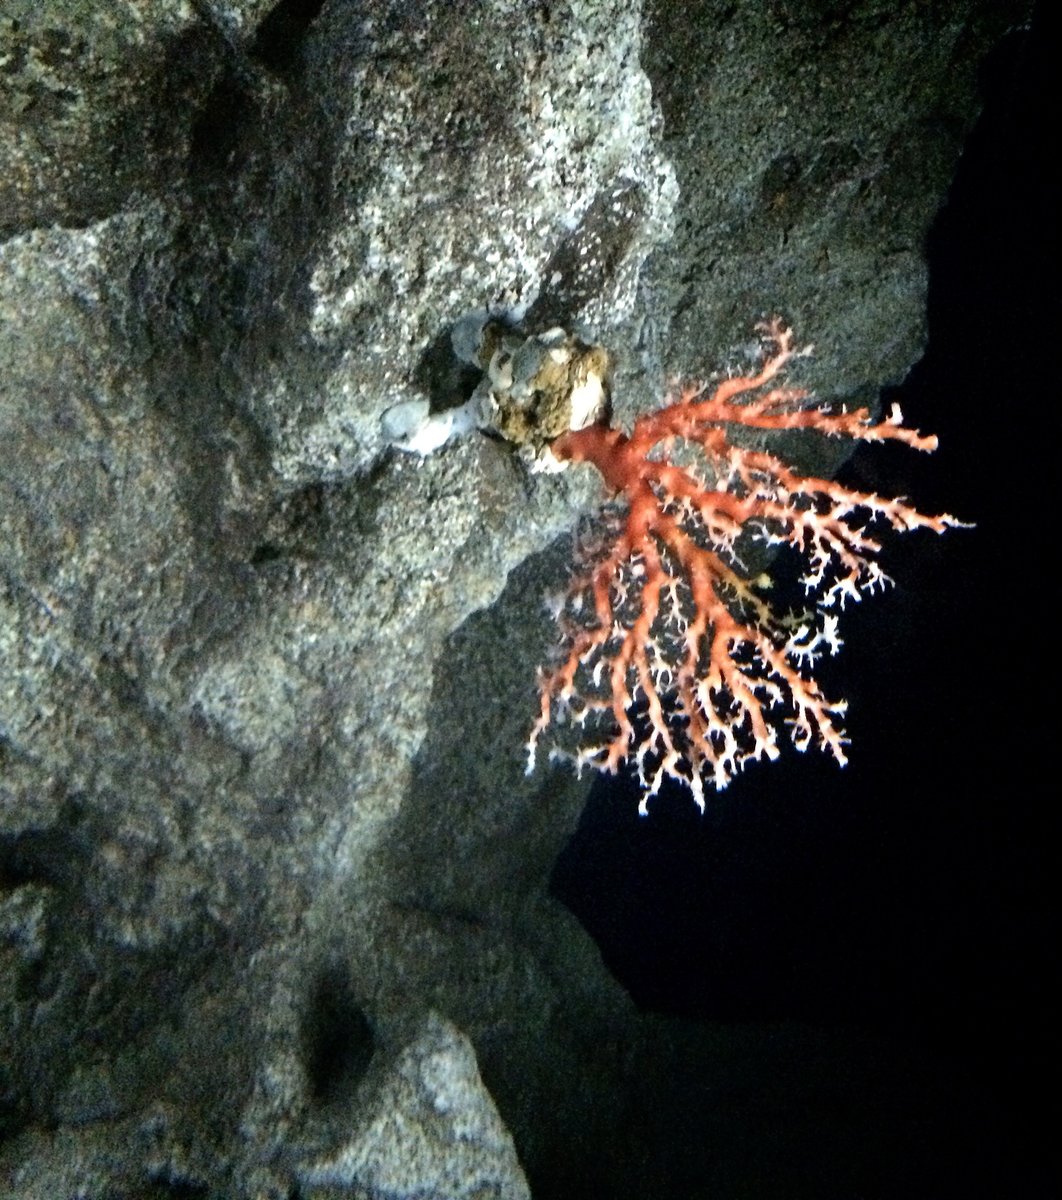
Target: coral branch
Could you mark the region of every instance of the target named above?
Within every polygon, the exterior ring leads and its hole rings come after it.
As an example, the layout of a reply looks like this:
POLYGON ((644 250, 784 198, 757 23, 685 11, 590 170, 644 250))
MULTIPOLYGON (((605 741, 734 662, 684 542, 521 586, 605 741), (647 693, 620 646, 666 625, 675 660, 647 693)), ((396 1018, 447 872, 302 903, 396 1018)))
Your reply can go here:
POLYGON ((935 449, 937 440, 905 427, 897 407, 876 423, 865 409, 835 413, 809 403, 805 392, 773 384, 788 362, 797 356, 791 333, 776 320, 761 327, 770 348, 758 373, 726 379, 711 391, 687 387, 660 410, 638 417, 630 434, 599 423, 565 433, 550 444, 556 459, 595 465, 620 508, 611 512, 599 537, 579 553, 577 570, 556 612, 562 639, 557 663, 540 672, 540 710, 529 739, 529 771, 533 768, 538 741, 552 723, 580 725, 588 739, 573 755, 575 762, 613 773, 625 762, 632 764, 644 788, 641 812, 667 778, 683 782, 703 809, 705 782, 723 789, 750 760, 778 757, 778 724, 784 724, 797 750, 819 745, 844 766, 846 739, 839 721, 846 705, 826 699, 811 673, 818 656, 840 649, 835 609, 890 581, 874 558, 881 545, 867 529, 878 518, 900 532, 924 527, 938 533, 962 523, 949 515, 926 516, 903 501, 851 490, 831 480, 800 475, 771 453, 734 444, 734 427, 766 431, 801 429, 863 441, 897 440, 923 452, 935 449), (805 560, 806 612, 778 614, 765 599, 769 577, 748 578, 739 550, 753 541, 795 549, 805 560), (675 464, 668 450, 678 439, 699 448, 704 466, 695 469, 675 464))

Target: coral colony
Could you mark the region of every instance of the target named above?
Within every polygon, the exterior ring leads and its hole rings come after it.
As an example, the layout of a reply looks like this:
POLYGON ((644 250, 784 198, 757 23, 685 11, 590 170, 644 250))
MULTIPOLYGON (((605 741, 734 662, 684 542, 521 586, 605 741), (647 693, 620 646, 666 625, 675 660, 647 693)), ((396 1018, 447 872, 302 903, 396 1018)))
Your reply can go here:
POLYGON ((846 704, 826 698, 812 674, 817 657, 840 649, 837 610, 890 581, 874 558, 881 544, 868 530, 877 519, 900 531, 961 526, 951 515, 926 516, 902 500, 859 492, 827 479, 801 475, 767 450, 753 447, 756 431, 803 430, 860 441, 899 441, 924 452, 935 449, 937 439, 904 427, 898 406, 877 422, 866 409, 834 412, 810 402, 806 392, 774 383, 796 351, 791 332, 777 319, 760 326, 767 352, 758 373, 728 378, 713 388, 687 387, 660 409, 637 418, 629 435, 607 423, 607 353, 558 329, 530 337, 475 313, 455 326, 452 339, 456 355, 484 372, 467 405, 432 415, 425 400, 406 401, 384 413, 384 430, 395 446, 425 454, 471 428, 489 429, 518 444, 536 471, 585 462, 597 468, 612 499, 590 537, 578 546, 574 578, 552 607, 562 635, 553 666, 539 672, 540 710, 528 743, 528 771, 533 770, 539 742, 551 726, 574 728, 584 743, 573 752, 553 747, 550 754, 614 774, 623 763, 634 767, 643 789, 641 813, 667 778, 685 785, 703 810, 705 783, 722 790, 749 761, 779 756, 779 724, 799 751, 819 745, 844 766, 847 740, 839 721, 846 704), (804 610, 779 612, 767 599, 771 578, 751 571, 746 562, 789 549, 803 562, 804 610))
POLYGON ((938 533, 961 523, 950 516, 925 516, 901 500, 858 492, 826 479, 801 476, 772 453, 735 444, 732 431, 810 429, 824 435, 867 441, 897 440, 924 452, 935 449, 937 440, 904 427, 898 407, 876 423, 865 409, 835 413, 807 404, 806 392, 771 385, 794 354, 792 333, 777 320, 760 327, 771 347, 758 374, 727 379, 710 392, 688 387, 663 408, 636 419, 630 435, 599 422, 563 434, 549 445, 557 460, 592 463, 623 510, 606 518, 593 540, 580 548, 575 576, 554 611, 562 634, 558 662, 540 673, 540 712, 529 741, 529 772, 542 734, 555 721, 583 726, 591 738, 574 755, 575 764, 614 773, 623 762, 632 765, 643 787, 642 812, 667 777, 685 784, 703 810, 705 782, 723 789, 749 760, 778 757, 778 717, 798 751, 817 744, 844 765, 846 739, 838 720, 846 705, 826 698, 811 673, 818 655, 839 650, 836 609, 889 581, 873 557, 880 545, 867 528, 878 517, 900 532, 924 527, 938 533), (765 599, 769 577, 747 578, 739 555, 747 540, 795 550, 802 556, 808 608, 798 615, 776 612, 765 599), (698 447, 703 463, 697 468, 677 464, 673 452, 683 441, 698 447))

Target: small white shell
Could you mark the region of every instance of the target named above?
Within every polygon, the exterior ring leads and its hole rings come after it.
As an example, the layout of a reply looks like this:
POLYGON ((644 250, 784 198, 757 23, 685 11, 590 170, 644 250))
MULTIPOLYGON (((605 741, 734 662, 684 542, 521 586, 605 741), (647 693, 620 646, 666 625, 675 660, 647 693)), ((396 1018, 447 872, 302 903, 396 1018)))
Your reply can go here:
POLYGON ((469 401, 462 405, 431 414, 429 401, 419 398, 399 403, 386 410, 381 417, 381 425, 385 438, 396 448, 423 456, 431 453, 453 438, 466 434, 479 425, 479 401, 469 401))

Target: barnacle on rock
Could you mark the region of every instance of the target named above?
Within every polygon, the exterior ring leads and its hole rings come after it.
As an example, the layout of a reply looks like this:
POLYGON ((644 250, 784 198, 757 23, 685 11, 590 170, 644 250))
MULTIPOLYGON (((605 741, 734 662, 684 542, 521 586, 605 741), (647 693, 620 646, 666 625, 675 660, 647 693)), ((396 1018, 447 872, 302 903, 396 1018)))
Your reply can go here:
POLYGON ((426 400, 406 400, 385 411, 382 418, 383 435, 397 448, 425 455, 474 428, 496 433, 519 448, 534 470, 559 470, 564 465, 549 452, 549 443, 563 434, 609 418, 611 357, 605 347, 587 342, 559 327, 531 335, 482 311, 467 315, 454 325, 450 340, 456 358, 483 372, 469 400, 456 407, 432 413, 426 400))
POLYGON ((611 357, 602 346, 589 344, 558 327, 529 337, 498 326, 485 326, 479 355, 486 374, 476 390, 485 424, 519 447, 528 447, 534 459, 539 459, 547 444, 563 433, 580 429, 608 416, 611 357))

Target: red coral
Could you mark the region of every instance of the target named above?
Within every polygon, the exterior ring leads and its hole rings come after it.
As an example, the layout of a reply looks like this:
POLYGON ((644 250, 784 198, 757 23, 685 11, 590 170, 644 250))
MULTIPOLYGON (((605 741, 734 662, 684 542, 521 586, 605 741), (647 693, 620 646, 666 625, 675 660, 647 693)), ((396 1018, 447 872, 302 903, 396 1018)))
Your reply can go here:
POLYGON ((731 431, 803 429, 865 441, 898 440, 924 452, 935 449, 937 440, 904 427, 898 407, 876 423, 866 409, 832 413, 808 403, 805 391, 769 385, 795 355, 791 332, 777 320, 760 327, 771 348, 758 374, 726 379, 711 392, 689 387, 664 407, 637 419, 629 436, 602 423, 566 433, 550 445, 557 459, 594 464, 612 495, 626 504, 578 554, 578 569, 555 613, 563 635, 557 666, 539 672, 541 707, 529 741, 529 771, 533 768, 537 742, 551 722, 565 720, 602 736, 577 750, 574 761, 611 772, 631 761, 644 788, 641 812, 667 777, 684 782, 702 809, 704 779, 723 789, 748 760, 779 756, 775 714, 780 712, 798 751, 818 743, 844 766, 847 740, 837 720, 846 705, 826 699, 811 673, 817 655, 840 648, 835 610, 889 580, 873 557, 880 545, 867 528, 879 516, 899 531, 959 525, 952 516, 925 516, 903 501, 855 491, 827 479, 801 476, 768 451, 736 445, 731 431), (749 579, 739 553, 754 542, 794 547, 804 557, 808 611, 798 614, 775 612, 762 595, 771 583, 766 575, 749 579), (699 447, 704 466, 694 469, 674 461, 681 440, 699 447))

